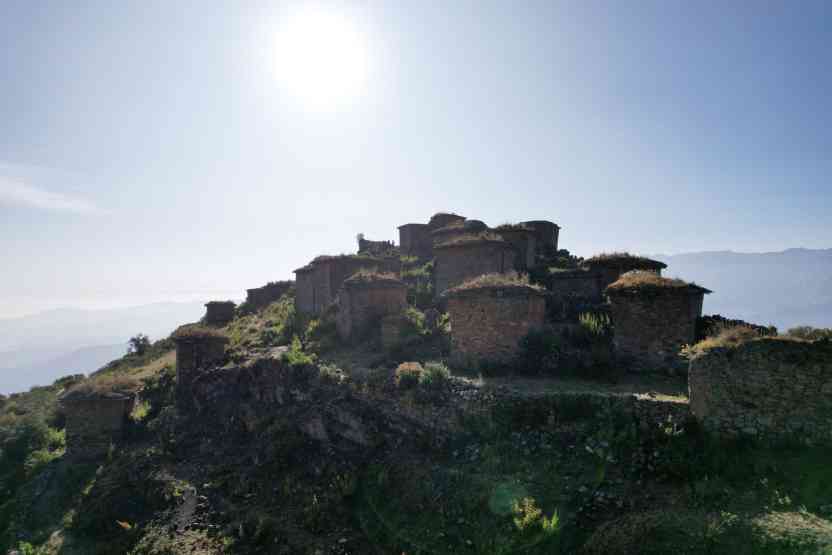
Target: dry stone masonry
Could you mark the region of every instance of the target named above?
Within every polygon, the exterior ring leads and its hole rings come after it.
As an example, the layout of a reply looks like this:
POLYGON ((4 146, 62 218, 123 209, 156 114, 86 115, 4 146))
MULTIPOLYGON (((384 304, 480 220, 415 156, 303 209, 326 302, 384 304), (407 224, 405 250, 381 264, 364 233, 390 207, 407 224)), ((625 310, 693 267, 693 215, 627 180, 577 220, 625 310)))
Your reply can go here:
POLYGON ((66 415, 66 454, 74 459, 91 460, 106 456, 112 443, 122 437, 127 418, 132 410, 134 403, 134 395, 116 393, 89 395, 75 395, 71 392, 60 399, 61 405, 66 415))
POLYGON ((319 256, 308 265, 295 270, 296 278, 296 309, 299 313, 314 315, 321 314, 328 306, 334 302, 344 280, 362 270, 398 271, 400 264, 397 257, 391 258, 384 258, 361 255, 341 255, 339 256, 319 256))
POLYGON ((209 325, 222 326, 228 323, 234 318, 236 307, 235 303, 231 301, 209 301, 206 305, 205 323, 209 325))
POLYGON ((695 343, 697 318, 701 316, 704 295, 710 291, 696 285, 660 277, 650 272, 633 272, 624 276, 606 289, 611 303, 612 318, 614 325, 614 348, 619 356, 633 363, 633 367, 647 370, 660 368, 668 365, 677 366, 679 362, 678 355, 682 346, 695 343))
POLYGON ((172 335, 176 346, 176 392, 177 404, 186 405, 192 397, 192 384, 199 374, 207 369, 222 364, 225 359, 225 349, 229 339, 215 330, 194 326, 183 326, 172 335))
POLYGON ((521 341, 530 331, 542 328, 544 323, 545 307, 544 292, 539 288, 518 283, 513 284, 477 285, 470 282, 446 292, 448 311, 452 333, 452 356, 458 364, 482 362, 509 363, 516 357, 521 341))
POLYGON ((776 443, 786 440, 810 444, 832 445, 832 341, 807 342, 770 337, 757 339, 734 347, 714 348, 691 361, 689 372, 689 394, 691 411, 706 429, 722 437, 750 436, 766 442, 776 443))
POLYGON ((483 234, 462 236, 434 247, 435 263, 434 269, 435 285, 435 293, 438 297, 445 291, 468 280, 482 275, 494 273, 506 273, 514 270, 515 254, 511 245, 498 236, 487 233, 483 234))
POLYGON ((345 280, 338 296, 338 310, 336 318, 337 331, 341 340, 351 342, 365 338, 368 332, 375 328, 377 332, 381 319, 385 316, 401 314, 407 307, 407 286, 393 275, 367 272, 360 272, 345 280))
POLYGON ((276 282, 271 282, 259 288, 247 289, 247 295, 245 305, 248 310, 257 310, 265 307, 278 300, 294 286, 294 281, 278 281, 276 282))

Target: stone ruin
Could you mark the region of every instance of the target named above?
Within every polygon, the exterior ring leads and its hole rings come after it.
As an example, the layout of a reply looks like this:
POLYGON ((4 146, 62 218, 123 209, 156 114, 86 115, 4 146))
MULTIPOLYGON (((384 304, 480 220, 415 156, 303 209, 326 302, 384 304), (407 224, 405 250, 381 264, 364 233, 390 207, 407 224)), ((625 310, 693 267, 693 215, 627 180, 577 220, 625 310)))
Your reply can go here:
POLYGON ((383 258, 360 255, 342 255, 338 256, 319 256, 306 266, 295 270, 296 280, 296 292, 295 305, 298 313, 310 315, 317 315, 323 313, 326 308, 335 302, 339 290, 345 280, 361 270, 377 271, 398 273, 401 265, 398 257, 383 258))
POLYGON ((107 456, 112 443, 120 439, 123 435, 127 419, 134 407, 135 394, 114 391, 108 392, 86 392, 82 390, 70 390, 58 399, 66 417, 66 452, 69 457, 80 460, 92 460, 107 456))
POLYGON ((378 241, 368 240, 363 237, 363 235, 358 235, 358 253, 373 256, 383 256, 398 255, 399 248, 394 245, 392 241, 378 241))
POLYGON ((665 263, 655 260, 626 253, 608 253, 598 255, 585 260, 581 265, 590 272, 599 276, 601 287, 601 293, 608 286, 617 281, 623 274, 633 271, 646 271, 655 273, 660 276, 663 269, 667 267, 665 263))
POLYGON ((462 227, 466 218, 452 213, 437 213, 432 216, 427 224, 413 223, 399 226, 399 241, 401 254, 416 257, 423 260, 427 260, 433 257, 434 238, 433 233, 443 228, 451 228, 462 227))
POLYGON ((247 295, 245 303, 246 310, 253 311, 263 308, 278 300, 294 286, 294 281, 288 280, 282 281, 270 282, 263 286, 257 288, 247 289, 247 295))
POLYGON ((535 235, 537 250, 539 254, 553 253, 558 250, 558 243, 560 226, 552 222, 543 220, 523 221, 523 225, 531 229, 535 235))
POLYGON ((459 236, 434 247, 434 269, 435 293, 437 297, 447 290, 468 280, 486 274, 512 272, 515 268, 515 252, 512 246, 500 237, 490 233, 459 236))
POLYGON ((762 337, 734 346, 715 347, 691 360, 688 380, 691 413, 702 423, 704 428, 722 437, 732 438, 748 436, 770 443, 796 440, 806 444, 832 445, 832 342, 825 340, 811 342, 771 337, 762 337))
POLYGON ((231 301, 211 301, 206 304, 206 313, 204 317, 204 320, 206 324, 214 326, 222 326, 234 319, 236 308, 236 304, 231 301))
POLYGON ((543 328, 545 309, 544 291, 540 288, 503 276, 491 275, 471 280, 444 293, 447 300, 447 306, 452 332, 452 357, 459 363, 510 363, 516 356, 522 340, 530 331, 543 328))
POLYGON ((393 274, 384 274, 372 272, 359 272, 344 281, 338 296, 338 310, 336 318, 336 327, 340 339, 347 342, 353 342, 365 338, 371 330, 377 329, 383 317, 402 314, 407 307, 407 286, 393 274))
POLYGON ((513 247, 515 254, 515 270, 525 272, 535 267, 537 256, 536 235, 533 229, 523 224, 507 224, 497 227, 494 231, 513 247))
POLYGON ((711 292, 705 288, 676 279, 664 278, 653 272, 636 271, 628 273, 605 289, 610 300, 614 334, 613 343, 617 354, 623 359, 632 363, 634 368, 655 369, 669 365, 673 367, 680 365, 678 354, 683 346, 695 343, 697 319, 701 316, 704 295, 711 292))
POLYGON ((176 395, 177 403, 183 406, 190 402, 192 385, 200 373, 212 367, 222 364, 225 360, 225 349, 229 340, 225 335, 209 328, 204 328, 197 326, 187 325, 179 328, 172 336, 176 346, 176 395))

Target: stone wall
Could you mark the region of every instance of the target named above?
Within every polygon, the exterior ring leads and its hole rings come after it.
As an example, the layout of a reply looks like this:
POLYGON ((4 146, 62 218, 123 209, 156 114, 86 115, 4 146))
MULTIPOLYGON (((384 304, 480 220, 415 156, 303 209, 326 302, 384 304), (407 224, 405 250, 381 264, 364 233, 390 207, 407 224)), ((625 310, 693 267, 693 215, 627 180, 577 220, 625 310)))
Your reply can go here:
POLYGON ((366 338, 368 332, 373 329, 377 329, 383 316, 401 314, 407 308, 407 287, 402 281, 384 280, 363 282, 346 280, 338 296, 338 310, 336 318, 337 331, 342 341, 354 341, 366 338))
POLYGON ((554 252, 558 250, 559 228, 554 222, 538 220, 534 221, 523 222, 523 225, 532 229, 536 238, 536 244, 538 252, 546 252, 544 251, 554 252))
POLYGON ((204 320, 207 324, 221 326, 226 324, 234 318, 236 307, 235 303, 231 301, 211 301, 206 304, 206 312, 204 320))
POLYGON ((127 417, 132 410, 134 402, 133 396, 118 399, 98 398, 62 400, 61 404, 66 415, 66 451, 68 456, 79 459, 96 459, 107 455, 112 442, 116 441, 122 437, 127 417))
POLYGON ((478 242, 436 247, 434 254, 435 258, 434 273, 435 285, 434 292, 437 297, 450 288, 460 284, 469 279, 485 274, 511 272, 514 268, 514 251, 507 243, 494 241, 482 241, 478 242))
POLYGON ((399 226, 399 244, 402 255, 415 256, 421 259, 430 259, 433 255, 433 240, 430 227, 426 224, 411 223, 399 226))
POLYGON ((601 291, 611 284, 615 282, 624 274, 631 271, 649 271, 661 276, 662 269, 666 267, 665 263, 645 258, 630 255, 619 258, 605 259, 597 260, 592 258, 584 262, 584 268, 600 276, 601 287, 601 291))
POLYGON ((431 230, 431 231, 439 229, 455 223, 464 221, 466 217, 451 213, 437 213, 432 216, 429 221, 428 226, 431 230))
POLYGON ((400 267, 399 257, 378 258, 363 256, 344 256, 326 256, 317 258, 307 266, 296 270, 296 310, 301 314, 315 315, 323 313, 329 305, 335 301, 337 294, 345 280, 360 270, 398 271, 400 267))
POLYGON ((525 272, 536 266, 536 238, 533 231, 524 229, 496 229, 497 233, 507 242, 511 245, 515 252, 515 269, 519 272, 525 272))
POLYGON ((451 328, 452 356, 458 364, 489 361, 500 363, 510 362, 516 355, 521 341, 531 330, 542 328, 544 323, 545 307, 544 294, 529 287, 484 287, 452 292, 448 296, 447 305, 451 328))
POLYGON ((709 430, 722 437, 751 436, 766 442, 795 441, 802 443, 832 445, 832 341, 805 342, 775 338, 762 338, 734 347, 716 348, 692 360, 689 371, 689 395, 692 414, 709 430))
POLYGON ((613 344, 616 352, 625 362, 630 361, 636 369, 657 369, 668 366, 673 367, 680 363, 678 357, 681 346, 695 343, 697 318, 701 315, 704 290, 693 287, 680 287, 655 290, 635 290, 617 291, 607 290, 611 303, 611 309, 614 332, 613 344))
POLYGON ((247 289, 247 297, 245 303, 247 309, 254 310, 262 308, 280 299, 283 295, 289 291, 294 284, 294 281, 279 281, 277 282, 271 282, 261 287, 257 288, 247 289))
POLYGON ((174 339, 176 346, 176 390, 177 404, 186 405, 192 396, 191 392, 192 384, 199 374, 209 368, 222 364, 225 358, 225 348, 228 341, 226 337, 210 335, 199 335, 178 337, 174 333, 174 339))
POLYGON ((379 241, 367 240, 362 237, 358 239, 359 246, 358 250, 359 254, 368 254, 376 256, 383 256, 398 251, 392 241, 379 241))
POLYGON ((600 274, 583 269, 557 271, 548 275, 546 281, 546 287, 551 293, 548 302, 550 307, 549 314, 554 321, 576 321, 581 312, 594 309, 603 302, 603 293, 602 280, 600 274))
POLYGON ((314 313, 315 307, 315 291, 313 278, 314 270, 313 266, 305 266, 294 271, 295 275, 295 308, 298 313, 303 314, 310 314, 314 313))

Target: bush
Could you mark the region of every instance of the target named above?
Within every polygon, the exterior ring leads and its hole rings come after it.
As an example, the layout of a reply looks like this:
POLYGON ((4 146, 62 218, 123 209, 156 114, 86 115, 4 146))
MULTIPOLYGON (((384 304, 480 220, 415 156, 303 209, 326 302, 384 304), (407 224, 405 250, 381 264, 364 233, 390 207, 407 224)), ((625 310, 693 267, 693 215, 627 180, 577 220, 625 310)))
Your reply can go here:
POLYGON ((397 387, 401 389, 408 389, 413 388, 420 383, 424 369, 420 363, 416 362, 403 362, 396 368, 394 376, 394 381, 397 387))
POLYGON ((800 326, 789 329, 786 336, 810 341, 826 339, 832 339, 832 328, 815 328, 811 326, 800 326))
POLYGON ((142 356, 151 348, 151 343, 148 336, 140 333, 135 336, 130 338, 128 342, 128 354, 133 354, 137 356, 142 356))
POLYGON ((165 407, 173 406, 175 402, 176 373, 173 367, 165 366, 160 372, 144 379, 140 395, 143 400, 150 405, 144 419, 149 420, 156 418, 165 407))
POLYGON ((290 347, 282 356, 283 360, 292 368, 306 367, 309 366, 314 365, 316 359, 315 355, 304 352, 300 339, 296 336, 294 336, 290 345, 290 347))
POLYGON ((438 390, 446 387, 450 381, 450 372, 447 366, 440 362, 427 362, 424 366, 422 371, 418 377, 419 386, 428 389, 438 390))
POLYGON ((516 370, 521 373, 530 375, 547 373, 557 368, 559 360, 562 354, 562 347, 560 338, 549 328, 531 330, 521 341, 516 370))

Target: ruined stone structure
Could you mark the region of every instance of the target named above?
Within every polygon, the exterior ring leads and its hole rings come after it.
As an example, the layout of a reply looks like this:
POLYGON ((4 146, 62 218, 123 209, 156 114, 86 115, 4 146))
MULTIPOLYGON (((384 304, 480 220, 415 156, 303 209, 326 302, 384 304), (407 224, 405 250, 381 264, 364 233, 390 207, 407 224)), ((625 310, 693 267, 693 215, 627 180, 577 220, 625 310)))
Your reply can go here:
POLYGON ((209 325, 223 326, 229 322, 234 318, 236 307, 235 303, 231 301, 211 301, 206 304, 206 313, 204 319, 205 323, 209 325))
POLYGON ((602 292, 608 286, 616 281, 624 274, 631 271, 646 271, 653 272, 660 276, 662 270, 668 266, 662 262, 642 257, 632 255, 628 253, 610 253, 595 256, 584 261, 583 266, 592 272, 596 273, 600 276, 602 292))
POLYGON ((696 285, 660 277, 647 272, 634 272, 623 277, 605 289, 611 303, 612 318, 614 325, 614 346, 616 353, 624 359, 632 362, 634 367, 644 369, 654 369, 664 366, 675 366, 679 364, 678 354, 682 346, 695 343, 697 319, 702 315, 703 296, 711 291, 696 285))
POLYGON ((463 216, 451 213, 435 213, 430 219, 428 225, 431 230, 432 231, 445 227, 457 222, 463 222, 467 219, 463 216))
POLYGON ((225 349, 229 339, 224 335, 213 330, 190 325, 179 328, 172 336, 176 346, 176 393, 177 403, 185 407, 191 398, 191 389, 193 382, 201 372, 223 363, 225 359, 225 349))
POLYGON ((452 356, 458 364, 482 362, 507 363, 516 357, 522 339, 532 330, 543 328, 545 312, 544 291, 535 287, 521 284, 473 285, 469 283, 449 290, 446 294, 448 311, 451 326, 452 356))
POLYGON ((359 236, 358 243, 359 244, 358 253, 376 256, 383 256, 395 253, 397 254, 398 250, 395 246, 392 241, 376 241, 364 239, 363 237, 359 236))
POLYGON ((560 322, 576 321, 580 313, 592 309, 603 303, 603 295, 604 287, 601 275, 584 268, 577 268, 549 273, 546 280, 546 287, 551 293, 548 301, 551 308, 549 312, 552 318, 560 322))
POLYGON ((360 255, 343 255, 339 256, 319 256, 306 266, 295 270, 296 278, 296 310, 303 314, 320 314, 334 301, 341 286, 345 280, 360 270, 375 270, 388 271, 399 266, 398 258, 379 258, 360 255))
POLYGON ((481 275, 493 273, 505 273, 515 270, 515 255, 513 247, 501 238, 491 234, 481 234, 459 237, 434 247, 435 267, 434 265, 435 295, 439 296, 445 291, 470 279, 481 275))
POLYGON ((433 245, 441 244, 448 241, 461 236, 479 233, 487 230, 487 225, 478 220, 456 220, 445 226, 432 231, 431 233, 433 245))
POLYGON ((432 257, 433 247, 433 239, 431 234, 431 230, 427 224, 410 223, 398 227, 399 233, 399 244, 402 255, 415 256, 421 259, 428 259, 432 257))
POLYGON ((77 459, 96 459, 107 455, 111 444, 122 437, 127 418, 134 406, 134 394, 110 393, 89 395, 75 394, 71 391, 59 400, 66 415, 66 451, 68 456, 77 459))
POLYGON ((245 303, 247 309, 252 310, 256 310, 264 307, 278 300, 294 286, 294 281, 279 281, 277 282, 271 282, 259 288, 247 289, 247 297, 245 303))
POLYGON ((547 251, 554 252, 558 250, 558 243, 560 226, 552 222, 541 220, 522 222, 524 226, 532 229, 536 238, 536 244, 538 252, 543 254, 547 251))
POLYGON ((766 337, 750 341, 738 346, 714 348, 691 361, 689 372, 689 396, 692 414, 709 430, 723 437, 751 436, 767 442, 796 441, 801 443, 832 445, 832 341, 808 342, 766 337))
POLYGON ((536 257, 537 251, 536 240, 536 236, 533 230, 522 225, 506 225, 495 228, 495 232, 511 245, 515 252, 515 269, 520 272, 525 272, 536 266, 536 257))
POLYGON ((407 307, 407 286, 393 275, 361 272, 345 280, 338 295, 338 310, 336 318, 336 326, 339 337, 344 341, 354 341, 366 338, 368 332, 380 325, 381 320, 384 316, 401 314, 407 307))

